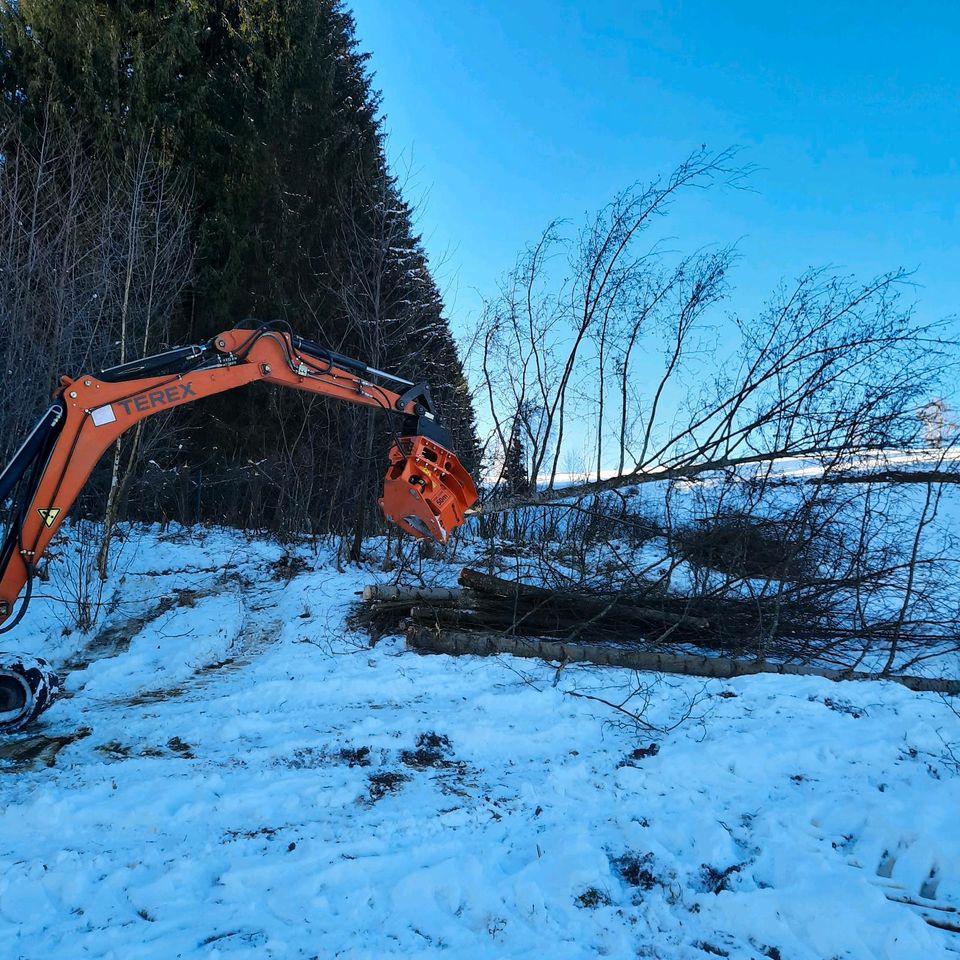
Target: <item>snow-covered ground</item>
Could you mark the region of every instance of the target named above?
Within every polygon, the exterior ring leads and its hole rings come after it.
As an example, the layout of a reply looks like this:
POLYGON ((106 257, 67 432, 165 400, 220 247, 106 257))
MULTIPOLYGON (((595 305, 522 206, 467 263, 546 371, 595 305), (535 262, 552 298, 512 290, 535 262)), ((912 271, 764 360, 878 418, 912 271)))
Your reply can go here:
MULTIPOLYGON (((164 534, 154 531, 128 538, 104 597, 112 610, 92 636, 65 630, 63 605, 42 597, 7 646, 74 663, 65 699, 16 743, 37 740, 34 759, 0 762, 0 958, 357 958, 454 956, 468 958, 773 958, 779 960, 946 958, 960 936, 931 927, 905 899, 927 905, 933 918, 959 927, 957 916, 937 907, 960 906, 960 721, 946 701, 889 684, 835 684, 819 679, 759 677, 730 681, 658 678, 587 666, 556 667, 530 660, 426 657, 405 650, 399 637, 370 648, 344 621, 363 584, 388 579, 373 566, 337 573, 327 555, 304 548, 286 559, 278 546, 225 532, 164 534), (636 688, 650 722, 671 732, 640 732, 588 694, 617 703, 636 688)), ((65 545, 54 578, 77 568, 65 545)), ((39 589, 52 598, 65 590, 62 581, 39 589)), ((437 563, 432 576, 454 575, 437 563)))

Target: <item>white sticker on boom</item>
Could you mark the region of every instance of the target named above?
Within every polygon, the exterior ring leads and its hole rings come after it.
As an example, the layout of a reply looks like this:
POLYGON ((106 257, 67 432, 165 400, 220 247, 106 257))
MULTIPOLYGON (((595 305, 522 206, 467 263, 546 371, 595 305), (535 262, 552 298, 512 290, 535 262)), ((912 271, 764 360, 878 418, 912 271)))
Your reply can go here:
POLYGON ((91 417, 95 426, 99 427, 107 424, 115 422, 117 418, 111 405, 107 405, 91 411, 91 417))

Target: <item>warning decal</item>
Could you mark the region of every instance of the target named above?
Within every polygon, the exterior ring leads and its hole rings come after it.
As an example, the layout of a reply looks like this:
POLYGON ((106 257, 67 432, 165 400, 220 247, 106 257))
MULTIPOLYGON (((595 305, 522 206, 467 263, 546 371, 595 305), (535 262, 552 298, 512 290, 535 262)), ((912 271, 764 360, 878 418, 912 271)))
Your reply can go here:
POLYGON ((94 425, 98 427, 111 423, 116 422, 117 418, 112 406, 107 405, 102 407, 94 409, 90 413, 94 425))
POLYGON ((60 508, 55 508, 38 508, 38 512, 43 520, 46 527, 51 527, 61 512, 60 508))

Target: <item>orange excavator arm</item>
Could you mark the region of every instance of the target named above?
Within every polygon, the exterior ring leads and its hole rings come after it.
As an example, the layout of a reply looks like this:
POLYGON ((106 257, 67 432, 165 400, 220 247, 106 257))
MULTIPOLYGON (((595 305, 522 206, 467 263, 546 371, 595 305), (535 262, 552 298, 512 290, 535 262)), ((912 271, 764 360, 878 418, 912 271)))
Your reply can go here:
POLYGON ((103 454, 124 432, 151 415, 257 381, 277 384, 400 415, 403 420, 390 456, 381 506, 388 520, 414 536, 444 542, 478 498, 474 482, 451 449, 449 433, 436 422, 428 388, 381 372, 268 324, 256 330, 235 329, 215 336, 208 344, 176 349, 101 372, 98 376, 63 378, 53 405, 0 476, 0 506, 9 503, 9 528, 0 550, 0 625, 10 617, 24 584, 29 588, 16 621, 27 604, 35 566, 103 454), (376 382, 386 380, 403 389, 400 394, 376 382))

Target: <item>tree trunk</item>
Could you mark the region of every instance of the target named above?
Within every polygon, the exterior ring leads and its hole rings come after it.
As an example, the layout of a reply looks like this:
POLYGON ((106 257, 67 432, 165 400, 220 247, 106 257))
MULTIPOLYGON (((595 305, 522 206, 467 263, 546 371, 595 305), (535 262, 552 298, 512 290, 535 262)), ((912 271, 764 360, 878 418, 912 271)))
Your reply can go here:
POLYGON ((584 662, 650 672, 669 673, 716 678, 730 678, 764 673, 799 676, 819 676, 833 681, 882 679, 896 682, 913 691, 960 695, 960 680, 904 676, 881 676, 864 672, 817 668, 793 664, 783 664, 759 660, 746 661, 723 657, 705 657, 694 655, 652 653, 622 648, 511 636, 485 631, 437 630, 414 626, 407 631, 407 644, 414 649, 426 653, 484 656, 502 654, 560 662, 584 662))

